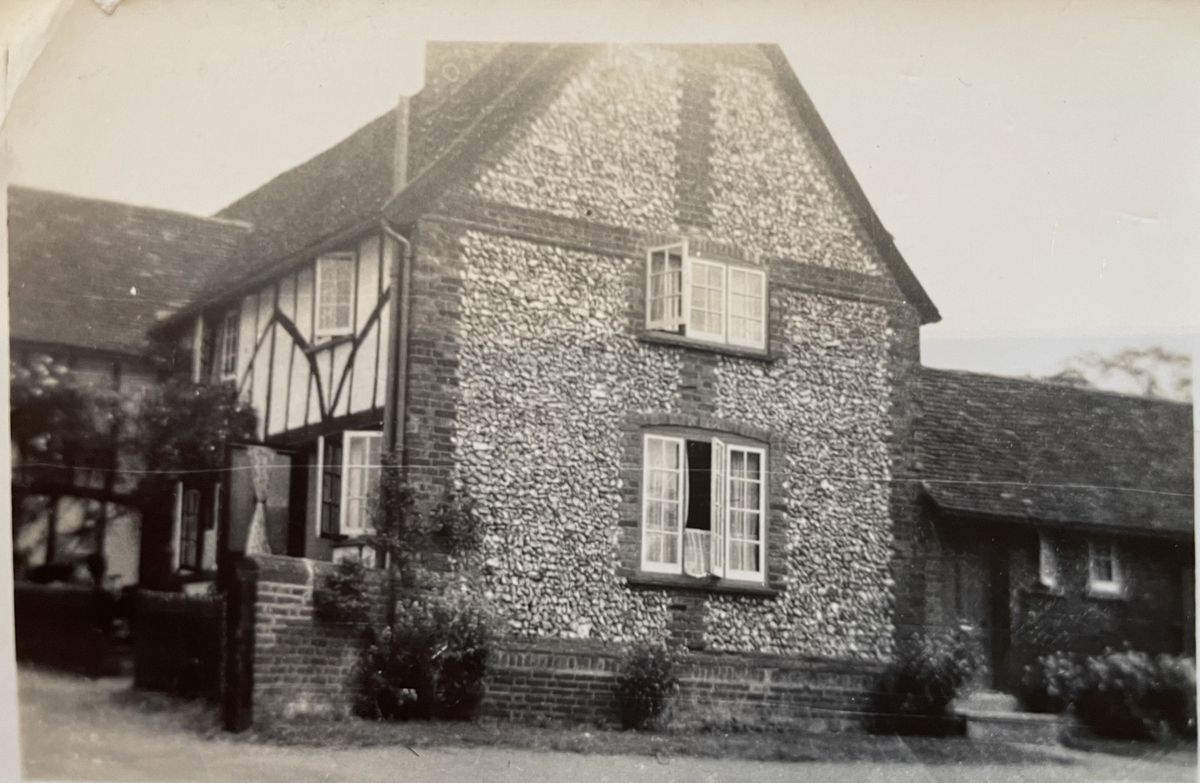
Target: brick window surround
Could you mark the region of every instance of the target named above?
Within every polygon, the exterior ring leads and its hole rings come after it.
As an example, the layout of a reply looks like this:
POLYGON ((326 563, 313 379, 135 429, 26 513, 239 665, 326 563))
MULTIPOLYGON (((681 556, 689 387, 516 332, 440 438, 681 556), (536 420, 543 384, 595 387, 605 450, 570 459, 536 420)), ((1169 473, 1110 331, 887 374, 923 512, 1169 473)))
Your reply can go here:
POLYGON ((621 509, 618 539, 618 573, 633 587, 652 587, 718 593, 731 593, 769 597, 775 596, 784 589, 786 566, 786 519, 782 502, 781 469, 784 454, 782 444, 770 432, 712 416, 665 413, 661 414, 635 414, 627 417, 623 433, 623 464, 639 468, 626 472, 621 491, 621 509), (649 572, 642 570, 642 465, 645 434, 661 434, 695 440, 727 439, 732 442, 760 448, 766 452, 767 470, 764 479, 766 528, 764 578, 761 582, 649 572))

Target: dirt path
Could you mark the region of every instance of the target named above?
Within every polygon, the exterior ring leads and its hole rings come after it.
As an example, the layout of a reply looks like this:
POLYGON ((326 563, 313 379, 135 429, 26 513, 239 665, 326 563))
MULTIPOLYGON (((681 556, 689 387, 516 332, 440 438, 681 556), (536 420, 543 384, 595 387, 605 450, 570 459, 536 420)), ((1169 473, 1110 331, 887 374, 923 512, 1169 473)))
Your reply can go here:
POLYGON ((1052 763, 1001 764, 990 760, 986 746, 976 746, 979 755, 956 764, 928 765, 913 753, 910 762, 883 766, 872 763, 792 763, 680 758, 660 759, 638 756, 603 756, 490 748, 441 748, 410 750, 404 747, 363 748, 339 750, 269 746, 206 736, 196 728, 204 719, 198 710, 189 715, 186 708, 165 714, 141 713, 120 697, 128 680, 93 681, 43 671, 23 670, 19 673, 23 757, 27 779, 119 781, 259 781, 266 783, 301 783, 305 781, 397 782, 476 780, 522 783, 537 781, 688 781, 828 781, 832 783, 855 781, 982 781, 1033 780, 1068 781, 1195 781, 1196 769, 1182 756, 1128 758, 1063 750, 1054 752, 1052 763))

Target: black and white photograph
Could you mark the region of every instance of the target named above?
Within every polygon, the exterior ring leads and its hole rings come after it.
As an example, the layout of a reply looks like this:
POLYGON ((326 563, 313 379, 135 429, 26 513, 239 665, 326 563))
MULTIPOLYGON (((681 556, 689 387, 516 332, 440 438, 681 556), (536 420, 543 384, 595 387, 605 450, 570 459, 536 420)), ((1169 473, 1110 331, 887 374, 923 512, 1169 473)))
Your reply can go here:
POLYGON ((1200 4, 1135 0, 1086 3, 591 1, 576 4, 279 0, 0 0, 4 84, 0 208, 6 273, 10 526, 0 561, 0 705, 5 779, 92 781, 1025 781, 1191 781, 1197 779, 1193 367, 1200 324, 1200 4))

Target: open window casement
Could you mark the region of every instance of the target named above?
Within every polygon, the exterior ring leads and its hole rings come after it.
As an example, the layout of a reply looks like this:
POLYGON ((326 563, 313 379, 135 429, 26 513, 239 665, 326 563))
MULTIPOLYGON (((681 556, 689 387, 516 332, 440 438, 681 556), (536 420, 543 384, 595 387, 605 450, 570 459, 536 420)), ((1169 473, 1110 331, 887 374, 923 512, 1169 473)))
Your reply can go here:
POLYGON ((710 574, 719 577, 725 577, 725 558, 727 517, 726 492, 726 472, 727 450, 726 444, 718 439, 713 439, 711 485, 710 574))
POLYGON ((654 248, 648 250, 646 268, 646 329, 676 334, 699 341, 762 350, 766 348, 767 304, 766 270, 740 263, 706 259, 691 253, 687 241, 654 248))
POLYGON ((642 569, 646 571, 762 582, 765 576, 765 493, 766 453, 762 448, 729 444, 720 438, 692 439, 662 435, 644 436, 642 540, 642 569))
POLYGON ((684 440, 673 437, 646 435, 644 439, 642 561, 642 569, 651 572, 679 574, 682 569, 682 533, 685 504, 684 491, 684 440))
POLYGON ((728 457, 726 489, 725 576, 732 579, 760 581, 764 578, 765 520, 765 502, 764 483, 766 454, 762 449, 731 445, 727 450, 728 457))
POLYGON ((369 431, 346 431, 344 435, 344 458, 341 505, 341 533, 345 535, 358 535, 370 532, 373 528, 371 515, 379 486, 382 437, 381 433, 369 431))
POLYGON ((686 244, 676 244, 651 249, 648 254, 647 267, 647 328, 678 333, 684 322, 685 304, 684 267, 686 255, 686 244))

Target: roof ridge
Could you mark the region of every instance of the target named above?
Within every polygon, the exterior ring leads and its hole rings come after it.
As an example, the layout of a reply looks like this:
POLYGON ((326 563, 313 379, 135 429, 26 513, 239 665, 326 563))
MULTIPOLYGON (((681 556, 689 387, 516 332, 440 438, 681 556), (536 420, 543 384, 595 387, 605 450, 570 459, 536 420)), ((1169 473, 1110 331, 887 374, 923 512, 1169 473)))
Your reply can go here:
POLYGON ((1193 403, 1163 398, 1089 387, 1081 387, 1048 378, 1014 376, 953 368, 938 368, 920 365, 920 373, 966 376, 996 381, 1012 386, 1023 384, 1034 386, 1058 388, 1091 395, 1112 396, 1129 400, 1151 403, 1156 403, 1186 407, 1193 407, 1193 403))
POLYGON ((29 193, 87 202, 148 212, 152 212, 248 229, 254 229, 253 223, 243 220, 201 214, 168 208, 135 203, 108 198, 93 197, 29 185, 9 184, 8 191, 23 191, 29 193))

